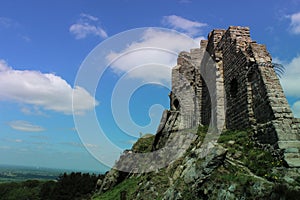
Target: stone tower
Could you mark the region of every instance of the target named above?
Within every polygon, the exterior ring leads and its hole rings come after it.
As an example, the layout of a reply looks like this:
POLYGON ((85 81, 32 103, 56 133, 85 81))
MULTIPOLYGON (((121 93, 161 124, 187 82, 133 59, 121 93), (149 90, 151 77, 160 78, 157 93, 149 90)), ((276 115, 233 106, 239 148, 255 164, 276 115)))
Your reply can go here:
POLYGON ((261 143, 269 144, 284 151, 285 160, 290 167, 300 167, 300 119, 294 118, 281 86, 278 78, 273 68, 272 59, 265 46, 257 43, 251 39, 250 32, 248 27, 231 26, 226 30, 213 30, 208 36, 208 40, 202 40, 199 49, 193 49, 189 52, 181 52, 178 57, 177 64, 173 69, 172 74, 172 91, 170 94, 170 110, 164 111, 156 137, 162 137, 178 130, 196 127, 199 125, 210 125, 217 130, 230 129, 240 129, 252 128, 261 143))

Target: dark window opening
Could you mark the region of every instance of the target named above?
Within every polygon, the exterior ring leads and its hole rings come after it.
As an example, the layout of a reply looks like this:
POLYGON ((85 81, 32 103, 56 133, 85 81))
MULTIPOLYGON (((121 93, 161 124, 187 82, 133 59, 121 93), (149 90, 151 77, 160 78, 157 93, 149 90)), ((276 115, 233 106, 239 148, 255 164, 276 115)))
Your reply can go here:
POLYGON ((179 108, 179 103, 178 99, 175 99, 173 102, 174 107, 177 111, 179 108))
POLYGON ((230 86, 230 95, 232 98, 236 98, 237 97, 238 89, 238 83, 236 79, 235 78, 231 81, 230 86))

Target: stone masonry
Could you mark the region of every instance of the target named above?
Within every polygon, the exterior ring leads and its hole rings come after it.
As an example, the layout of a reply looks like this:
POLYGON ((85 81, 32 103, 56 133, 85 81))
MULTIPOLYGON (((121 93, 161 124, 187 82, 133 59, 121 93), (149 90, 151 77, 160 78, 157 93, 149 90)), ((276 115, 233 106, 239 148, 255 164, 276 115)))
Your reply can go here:
MULTIPOLYGON (((213 30, 208 36, 208 40, 202 40, 198 49, 193 49, 189 52, 181 52, 178 57, 177 64, 172 71, 172 91, 170 94, 170 110, 164 111, 157 133, 157 137, 167 136, 175 131, 197 127, 199 125, 209 125, 218 131, 226 129, 245 129, 252 128, 256 134, 256 136, 260 143, 269 144, 284 151, 285 160, 289 167, 300 167, 300 119, 294 118, 281 86, 278 78, 273 68, 272 59, 265 46, 257 43, 251 39, 250 32, 248 27, 231 26, 226 30, 213 30)), ((154 148, 159 148, 162 144, 154 143, 154 148)))

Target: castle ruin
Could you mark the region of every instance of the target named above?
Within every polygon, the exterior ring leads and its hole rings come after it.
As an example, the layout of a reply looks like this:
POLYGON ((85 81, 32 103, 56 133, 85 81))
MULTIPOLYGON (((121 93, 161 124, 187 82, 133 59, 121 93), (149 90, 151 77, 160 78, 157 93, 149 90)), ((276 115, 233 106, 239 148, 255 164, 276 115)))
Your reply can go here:
MULTIPOLYGON (((251 39, 250 32, 248 27, 231 26, 226 30, 213 30, 208 36, 208 40, 201 40, 199 49, 193 49, 188 52, 181 52, 178 57, 177 64, 172 71, 172 90, 170 94, 170 110, 164 111, 157 133, 157 137, 161 137, 165 134, 169 134, 175 131, 196 127, 199 125, 210 125, 218 131, 226 129, 235 129, 240 130, 252 128, 259 142, 265 144, 269 144, 284 152, 284 158, 289 167, 300 167, 300 119, 294 118, 279 81, 274 69, 271 56, 264 45, 259 44, 251 39)), ((158 145, 154 143, 154 147, 158 145)))

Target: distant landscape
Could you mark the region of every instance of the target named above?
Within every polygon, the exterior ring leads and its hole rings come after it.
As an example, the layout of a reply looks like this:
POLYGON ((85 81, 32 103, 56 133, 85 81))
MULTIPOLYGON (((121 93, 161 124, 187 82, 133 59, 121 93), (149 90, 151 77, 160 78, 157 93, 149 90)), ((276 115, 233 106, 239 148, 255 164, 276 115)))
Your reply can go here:
POLYGON ((16 182, 34 179, 37 180, 56 180, 60 174, 64 172, 63 170, 58 169, 38 168, 22 166, 2 165, 0 165, 0 183, 16 181, 16 182))
POLYGON ((75 172, 71 170, 58 169, 42 168, 20 166, 0 165, 0 200, 16 199, 20 200, 27 199, 33 200, 62 199, 70 200, 75 199, 89 199, 95 190, 97 181, 99 178, 103 178, 103 174, 99 172, 75 172))
MULTIPOLYGON (((7 182, 17 182, 29 180, 39 180, 41 181, 46 180, 44 181, 51 180, 56 180, 59 176, 60 175, 64 173, 70 173, 77 170, 61 169, 54 169, 50 168, 21 166, 7 165, 0 165, 0 183, 7 182)), ((103 174, 106 172, 85 171, 80 170, 82 171, 80 172, 87 173, 99 174, 103 174)))

